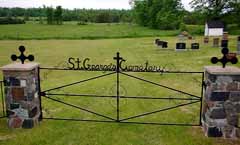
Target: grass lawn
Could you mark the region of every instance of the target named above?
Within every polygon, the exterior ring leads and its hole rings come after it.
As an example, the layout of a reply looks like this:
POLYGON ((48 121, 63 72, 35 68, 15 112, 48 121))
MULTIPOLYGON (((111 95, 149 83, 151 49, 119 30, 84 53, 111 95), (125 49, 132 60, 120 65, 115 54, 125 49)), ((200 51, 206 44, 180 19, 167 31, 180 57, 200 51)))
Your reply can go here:
MULTIPOLYGON (((35 55, 36 61, 41 63, 41 67, 64 67, 69 57, 81 58, 91 58, 90 64, 105 64, 114 63, 113 57, 115 56, 116 52, 120 52, 122 57, 127 60, 125 64, 131 65, 144 64, 147 60, 150 65, 165 66, 168 70, 175 71, 203 71, 203 67, 207 65, 211 65, 210 58, 214 56, 221 57, 220 48, 212 48, 212 42, 207 45, 202 45, 203 37, 198 37, 195 41, 201 43, 201 50, 197 51, 175 52, 173 49, 177 41, 177 37, 161 37, 161 39, 169 41, 169 49, 162 50, 152 44, 155 38, 150 37, 146 38, 107 39, 99 40, 32 40, 18 41, 4 40, 0 41, 0 66, 10 63, 10 55, 19 53, 17 49, 20 44, 26 46, 27 52, 35 55)), ((159 126, 149 125, 120 124, 75 122, 43 120, 39 126, 31 130, 21 129, 12 130, 7 128, 6 119, 0 119, 0 145, 43 145, 47 144, 52 145, 74 145, 78 144, 87 145, 178 145, 235 145, 240 144, 240 141, 206 138, 200 127, 159 126)), ((200 95, 201 87, 201 75, 163 74, 159 74, 129 73, 129 74, 140 77, 193 94, 200 95)), ((121 75, 120 94, 126 96, 142 96, 165 97, 180 97, 187 98, 188 96, 149 84, 121 75)), ((173 123, 190 123, 197 124, 199 121, 199 103, 192 105, 151 115, 147 117, 137 118, 130 121, 173 123)), ((159 101, 120 99, 121 106, 120 117, 124 118, 180 104, 187 101, 159 101)), ((55 91, 52 93, 75 93, 105 95, 114 95, 116 86, 116 75, 112 75, 101 79, 55 91)), ((105 72, 72 72, 52 71, 42 70, 41 74, 42 80, 42 89, 44 90, 65 84, 107 73, 105 72)), ((99 99, 54 96, 56 99, 81 106, 114 118, 116 118, 116 99, 99 98, 99 99)), ((105 119, 88 113, 65 106, 47 99, 43 97, 43 111, 45 117, 56 117, 105 120, 105 119)), ((232 51, 236 51, 236 36, 230 36, 230 47, 232 51)), ((4 34, 11 33, 4 30, 4 34)), ((53 35, 59 36, 57 30, 55 34, 53 35)), ((65 34, 71 34, 67 30, 65 34)), ((29 29, 28 31, 36 32, 29 29)), ((127 25, 124 27, 131 27, 127 25)), ((20 29, 22 27, 15 27, 20 29)), ((120 30, 126 32, 125 30, 120 30)))
POLYGON ((12 25, 1 25, 0 30, 0 39, 26 40, 33 39, 37 40, 54 39, 95 39, 118 38, 131 38, 140 37, 163 36, 174 36, 178 34, 178 31, 173 31, 155 30, 143 27, 138 26, 133 24, 98 24, 78 25, 75 23, 67 23, 63 25, 58 26, 54 25, 45 25, 41 24, 27 23, 28 24, 12 25))

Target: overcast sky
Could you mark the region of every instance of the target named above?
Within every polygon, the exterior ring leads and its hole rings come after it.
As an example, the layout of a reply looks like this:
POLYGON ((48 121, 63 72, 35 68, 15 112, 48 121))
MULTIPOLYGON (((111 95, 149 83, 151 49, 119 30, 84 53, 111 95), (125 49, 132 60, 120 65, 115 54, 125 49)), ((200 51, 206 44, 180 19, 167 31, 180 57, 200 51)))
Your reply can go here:
MULTIPOLYGON (((51 6, 56 7, 54 6, 60 5, 64 8, 70 8, 68 9, 79 8, 92 8, 97 9, 104 8, 109 9, 107 8, 126 9, 130 9, 129 0, 0 0, 0 7, 22 7, 26 8, 33 7, 41 7, 42 5, 51 6)), ((183 3, 185 8, 188 10, 190 10, 189 2, 192 0, 182 0, 183 3)))

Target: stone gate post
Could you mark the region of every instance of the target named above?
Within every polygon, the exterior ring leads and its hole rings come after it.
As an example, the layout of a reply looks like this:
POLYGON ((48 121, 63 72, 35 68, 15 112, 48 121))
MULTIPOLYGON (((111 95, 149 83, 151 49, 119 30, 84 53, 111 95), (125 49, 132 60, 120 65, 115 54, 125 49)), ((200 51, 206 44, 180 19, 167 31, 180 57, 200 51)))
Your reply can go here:
POLYGON ((240 69, 236 67, 229 67, 223 68, 219 66, 206 66, 205 69, 205 80, 206 86, 205 97, 203 103, 203 117, 202 122, 203 126, 206 136, 211 137, 240 138, 239 120, 240 106, 240 69))
POLYGON ((3 72, 4 81, 5 97, 5 101, 7 113, 8 121, 8 126, 11 128, 32 128, 39 123, 39 122, 42 118, 41 107, 41 98, 39 97, 40 87, 39 68, 39 64, 37 63, 27 63, 23 64, 19 63, 12 63, 1 68, 3 72))

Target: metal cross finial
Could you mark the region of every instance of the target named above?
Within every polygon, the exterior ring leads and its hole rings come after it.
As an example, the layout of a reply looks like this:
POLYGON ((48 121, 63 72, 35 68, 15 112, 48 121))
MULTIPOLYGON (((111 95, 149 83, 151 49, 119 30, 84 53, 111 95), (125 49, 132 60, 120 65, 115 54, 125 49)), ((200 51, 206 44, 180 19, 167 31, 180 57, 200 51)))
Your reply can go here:
POLYGON ((20 53, 21 52, 20 56, 12 55, 11 57, 12 61, 17 61, 15 60, 20 59, 21 63, 24 64, 25 60, 28 59, 29 61, 33 61, 34 60, 34 56, 32 55, 26 56, 24 55, 25 49, 25 47, 24 46, 20 46, 19 49, 20 53))
POLYGON ((120 54, 121 53, 117 52, 117 56, 112 59, 116 60, 117 64, 117 72, 121 71, 120 70, 120 60, 124 60, 121 56, 120 58, 120 54))
POLYGON ((216 58, 218 57, 213 57, 211 60, 211 62, 214 64, 218 64, 216 63, 221 62, 223 66, 223 68, 225 68, 227 63, 230 62, 233 64, 237 64, 238 62, 237 56, 236 58, 235 56, 230 58, 228 57, 229 51, 229 49, 227 48, 223 48, 222 51, 223 57, 220 59, 216 58))
POLYGON ((113 60, 117 60, 118 61, 123 59, 124 58, 120 57, 120 53, 118 52, 117 51, 117 56, 113 58, 115 59, 113 60))

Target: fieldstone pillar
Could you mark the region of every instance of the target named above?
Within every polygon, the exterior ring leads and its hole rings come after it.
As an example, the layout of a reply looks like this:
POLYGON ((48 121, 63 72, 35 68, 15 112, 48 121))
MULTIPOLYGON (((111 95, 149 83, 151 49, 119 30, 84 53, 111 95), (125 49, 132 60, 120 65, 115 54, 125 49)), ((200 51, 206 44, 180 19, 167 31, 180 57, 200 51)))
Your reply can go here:
POLYGON ((240 138, 239 120, 240 106, 240 69, 236 67, 229 67, 223 68, 219 66, 209 66, 205 68, 205 80, 206 86, 205 97, 203 103, 203 118, 202 120, 203 126, 206 136, 211 137, 240 138))
POLYGON ((38 124, 42 117, 41 108, 41 99, 39 96, 40 89, 39 80, 39 64, 37 63, 27 63, 23 64, 19 63, 12 63, 1 68, 3 72, 4 81, 5 95, 5 99, 8 121, 8 126, 11 128, 32 128, 36 125, 38 124))

